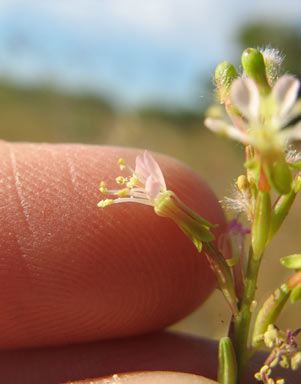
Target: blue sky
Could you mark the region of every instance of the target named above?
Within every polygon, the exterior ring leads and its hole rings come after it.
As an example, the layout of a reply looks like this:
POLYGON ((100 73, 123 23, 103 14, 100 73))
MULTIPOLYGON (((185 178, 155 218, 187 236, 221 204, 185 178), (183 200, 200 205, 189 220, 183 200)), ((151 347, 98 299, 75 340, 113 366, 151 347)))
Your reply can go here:
POLYGON ((25 0, 0 1, 0 75, 27 83, 43 81, 78 90, 83 88, 106 93, 127 105, 138 105, 150 100, 172 104, 197 104, 201 95, 201 78, 209 78, 218 62, 237 58, 238 52, 235 43, 235 32, 243 23, 257 19, 272 20, 296 24, 301 22, 301 0, 253 0, 248 2, 236 0, 154 0, 150 1, 134 0, 53 0, 49 1, 25 0))

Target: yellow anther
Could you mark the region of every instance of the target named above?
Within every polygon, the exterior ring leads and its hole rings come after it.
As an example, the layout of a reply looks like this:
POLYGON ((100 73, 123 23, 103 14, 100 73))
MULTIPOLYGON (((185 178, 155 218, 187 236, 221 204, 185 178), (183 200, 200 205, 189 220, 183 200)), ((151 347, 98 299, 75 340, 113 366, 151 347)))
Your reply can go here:
POLYGON ((117 194, 120 198, 121 197, 127 196, 129 194, 129 190, 128 188, 124 188, 120 190, 117 192, 117 194))
POLYGON ((99 207, 104 208, 112 204, 113 200, 111 199, 104 199, 106 200, 102 200, 96 205, 99 207))
POLYGON ((124 170, 126 166, 126 163, 124 159, 122 158, 121 157, 118 161, 118 164, 120 168, 120 170, 124 170))
POLYGON ((115 177, 117 178, 115 179, 117 183, 121 185, 125 184, 126 180, 127 179, 121 176, 117 176, 119 177, 115 177))
POLYGON ((289 367, 289 360, 287 356, 286 355, 282 355, 281 358, 281 360, 279 364, 282 368, 288 369, 289 367))
POLYGON ((276 384, 285 384, 285 380, 282 378, 280 378, 276 380, 276 384))
POLYGON ((106 185, 104 181, 100 182, 100 187, 99 189, 101 193, 105 194, 107 193, 107 189, 106 185))
POLYGON ((262 375, 265 374, 268 376, 271 374, 271 370, 269 366, 268 365, 264 365, 260 370, 260 372, 262 375))
POLYGON ((132 188, 136 185, 137 185, 138 180, 139 181, 136 175, 134 174, 127 183, 126 186, 131 189, 132 188))
POLYGON ((246 191, 249 187, 250 186, 246 176, 244 175, 240 175, 237 180, 237 186, 240 191, 246 191))
POLYGON ((268 327, 267 331, 264 334, 264 341, 265 345, 269 348, 273 348, 278 342, 278 331, 271 323, 268 327))
POLYGON ((262 374, 260 372, 256 372, 254 375, 254 378, 258 381, 262 381, 262 374))
POLYGON ((291 366, 292 370, 297 370, 301 364, 301 352, 297 352, 291 359, 291 366))

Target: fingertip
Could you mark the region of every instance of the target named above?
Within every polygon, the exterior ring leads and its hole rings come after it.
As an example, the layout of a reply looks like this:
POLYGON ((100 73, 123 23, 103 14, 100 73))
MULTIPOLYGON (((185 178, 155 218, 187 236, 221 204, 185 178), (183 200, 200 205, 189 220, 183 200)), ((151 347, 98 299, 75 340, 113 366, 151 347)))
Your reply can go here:
MULTIPOLYGON (((19 347, 58 344, 132 335, 158 329, 181 318, 205 300, 214 287, 214 279, 206 260, 198 254, 191 243, 170 220, 157 217, 150 207, 132 204, 119 204, 102 210, 95 206, 101 197, 97 187, 102 179, 110 184, 120 172, 117 165, 118 158, 123 157, 132 165, 138 150, 118 148, 75 145, 5 144, 1 145, 2 179, 6 181, 1 184, 2 203, 1 228, 6 228, 1 234, 0 300, 2 304, 0 347, 19 347)), ((165 176, 168 188, 174 190, 184 202, 210 221, 220 223, 217 234, 224 229, 225 221, 221 208, 205 182, 186 166, 167 157, 156 155, 165 176)))

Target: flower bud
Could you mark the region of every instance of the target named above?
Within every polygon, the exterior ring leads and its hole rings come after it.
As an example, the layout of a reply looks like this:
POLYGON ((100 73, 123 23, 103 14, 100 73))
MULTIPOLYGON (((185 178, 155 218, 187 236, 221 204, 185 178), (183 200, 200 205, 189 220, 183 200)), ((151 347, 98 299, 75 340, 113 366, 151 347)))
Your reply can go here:
POLYGON ((247 48, 243 53, 241 58, 241 62, 244 70, 247 76, 255 81, 259 88, 261 94, 265 94, 269 93, 270 89, 267 79, 266 74, 266 69, 264 59, 260 51, 252 48, 247 48))
POLYGON ((270 185, 279 193, 283 195, 288 194, 291 189, 292 179, 292 175, 288 165, 283 157, 282 159, 276 161, 272 164, 265 164, 264 169, 268 179, 270 185))
POLYGON ((230 89, 230 87, 233 81, 238 75, 234 66, 230 63, 226 62, 221 62, 217 67, 215 73, 215 80, 217 85, 219 98, 221 103, 224 103, 228 97, 230 89))
POLYGON ((281 264, 287 268, 301 270, 301 254, 293 254, 288 256, 280 258, 280 260, 281 264))

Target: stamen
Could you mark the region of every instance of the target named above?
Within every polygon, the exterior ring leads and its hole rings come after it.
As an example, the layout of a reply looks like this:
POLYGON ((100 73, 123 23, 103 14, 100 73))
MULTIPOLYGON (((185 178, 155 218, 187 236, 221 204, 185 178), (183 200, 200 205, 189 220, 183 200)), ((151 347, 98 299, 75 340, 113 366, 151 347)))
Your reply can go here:
POLYGON ((118 164, 120 168, 120 170, 124 170, 126 166, 126 163, 124 159, 122 158, 121 157, 118 161, 118 164))
POLYGON ((107 192, 107 188, 106 185, 104 181, 103 181, 101 182, 100 183, 100 187, 99 189, 102 194, 107 194, 108 190, 107 192))
POLYGON ((128 188, 124 188, 120 190, 117 192, 117 194, 119 197, 123 197, 129 195, 129 191, 130 192, 128 188))
POLYGON ((113 202, 113 200, 111 199, 104 199, 106 200, 102 200, 96 205, 99 207, 104 208, 112 204, 113 202))
POLYGON ((119 177, 115 177, 117 178, 115 179, 117 183, 121 185, 125 184, 126 180, 127 179, 121 176, 117 176, 119 177))

